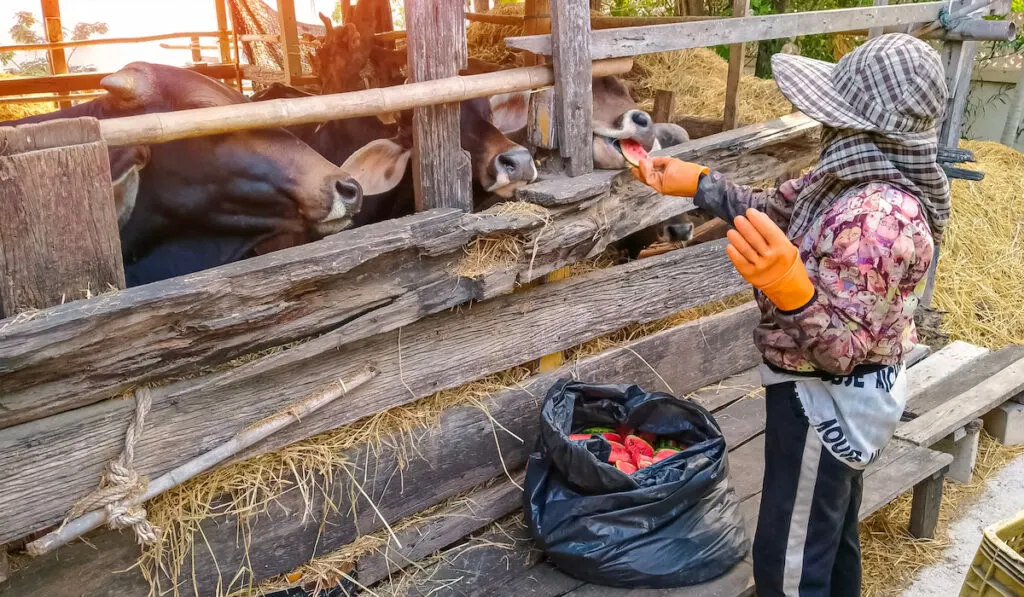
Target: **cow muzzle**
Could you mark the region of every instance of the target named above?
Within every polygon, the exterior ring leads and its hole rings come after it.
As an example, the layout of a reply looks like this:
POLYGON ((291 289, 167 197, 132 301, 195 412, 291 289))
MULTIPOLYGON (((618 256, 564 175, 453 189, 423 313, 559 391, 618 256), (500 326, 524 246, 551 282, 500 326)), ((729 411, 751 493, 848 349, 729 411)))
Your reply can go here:
POLYGON ((316 225, 317 232, 324 236, 337 233, 350 227, 353 222, 353 218, 360 210, 362 206, 363 193, 362 188, 356 180, 346 175, 340 175, 330 178, 327 182, 327 189, 330 199, 331 208, 328 214, 320 221, 316 225))
POLYGON ((486 190, 505 198, 510 198, 516 189, 534 181, 537 176, 537 170, 533 157, 526 148, 518 146, 510 150, 502 153, 494 158, 493 167, 495 174, 495 181, 486 190))

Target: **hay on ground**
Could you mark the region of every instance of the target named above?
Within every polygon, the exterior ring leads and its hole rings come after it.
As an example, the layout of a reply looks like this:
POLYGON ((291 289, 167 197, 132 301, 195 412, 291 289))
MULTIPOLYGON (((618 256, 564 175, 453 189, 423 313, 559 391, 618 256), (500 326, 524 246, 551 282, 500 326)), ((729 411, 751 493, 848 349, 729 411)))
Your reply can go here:
MULTIPOLYGON (((953 540, 961 541, 973 539, 964 537, 953 538, 949 536, 949 526, 961 517, 965 510, 984 490, 986 480, 1004 467, 1012 460, 1024 454, 1024 446, 1005 447, 982 430, 976 466, 971 484, 958 484, 947 480, 944 485, 944 494, 940 509, 939 525, 934 539, 916 539, 909 535, 908 529, 913 492, 908 492, 864 521, 860 527, 863 567, 863 597, 899 597, 921 570, 942 560, 945 551, 953 540)), ((959 589, 951 586, 950 595, 959 589)))
POLYGON ((936 308, 947 313, 943 319, 943 328, 951 337, 994 349, 1010 344, 1024 343, 1024 220, 1018 204, 1024 195, 1024 154, 994 142, 966 141, 960 145, 975 152, 978 163, 963 166, 983 171, 986 179, 976 182, 957 180, 952 181, 952 215, 943 239, 933 302, 936 308))
MULTIPOLYGON (((523 32, 523 25, 498 25, 486 23, 471 22, 466 29, 467 45, 469 57, 504 66, 510 67, 523 65, 522 54, 514 52, 507 48, 504 41, 506 37, 522 36, 523 32)), ((520 2, 505 2, 498 5, 487 14, 506 16, 524 16, 524 4, 520 2)))
MULTIPOLYGON (((0 122, 20 119, 30 116, 52 112, 58 108, 54 102, 29 102, 27 103, 16 103, 0 104, 0 122)), ((14 78, 16 76, 11 74, 0 72, 0 79, 14 78)))

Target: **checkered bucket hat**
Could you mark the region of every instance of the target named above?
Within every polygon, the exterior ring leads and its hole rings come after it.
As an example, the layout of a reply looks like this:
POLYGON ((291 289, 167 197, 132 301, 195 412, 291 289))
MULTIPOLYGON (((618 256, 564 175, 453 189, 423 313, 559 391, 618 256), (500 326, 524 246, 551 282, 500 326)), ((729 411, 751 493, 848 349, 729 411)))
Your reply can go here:
POLYGON ((870 183, 884 183, 898 187, 917 198, 927 216, 933 237, 939 239, 948 219, 950 209, 948 180, 936 160, 938 145, 936 126, 943 114, 947 98, 944 70, 938 53, 925 42, 906 34, 890 34, 874 38, 833 64, 792 55, 778 54, 772 57, 775 79, 782 93, 802 112, 826 126, 822 136, 823 147, 818 166, 808 176, 795 202, 788 232, 791 239, 805 234, 828 207, 848 193, 870 183))
POLYGON ((772 57, 772 67, 778 87, 796 108, 812 118, 830 127, 880 133, 897 136, 901 133, 918 133, 933 129, 944 113, 947 94, 944 71, 939 54, 925 42, 906 34, 889 34, 872 39, 834 64, 793 55, 777 54, 772 57))

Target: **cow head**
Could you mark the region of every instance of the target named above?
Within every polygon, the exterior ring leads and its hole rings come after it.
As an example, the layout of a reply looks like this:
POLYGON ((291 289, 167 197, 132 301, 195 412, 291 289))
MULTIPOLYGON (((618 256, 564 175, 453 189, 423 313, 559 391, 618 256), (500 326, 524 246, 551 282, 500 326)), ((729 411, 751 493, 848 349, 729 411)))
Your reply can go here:
MULTIPOLYGON (((538 174, 532 156, 527 148, 512 141, 497 125, 509 122, 502 106, 495 107, 485 97, 460 102, 461 147, 470 155, 475 194, 482 201, 488 194, 510 199, 516 189, 535 180, 538 174)), ((406 176, 412 152, 411 115, 405 112, 395 135, 389 138, 378 138, 362 146, 343 162, 342 170, 348 173, 362 185, 367 196, 390 192, 397 187, 406 176)))
POLYGON ((594 167, 604 169, 619 169, 627 167, 627 163, 623 157, 619 145, 620 140, 631 139, 639 143, 649 151, 682 143, 690 139, 683 127, 669 123, 655 123, 647 112, 640 110, 621 81, 612 76, 593 78, 593 97, 594 167))
MULTIPOLYGON (((148 150, 148 159, 129 161, 136 166, 125 171, 137 190, 135 198, 130 197, 133 184, 122 185, 122 245, 126 255, 141 255, 151 245, 188 227, 188 231, 259 236, 276 247, 309 240, 347 228, 360 206, 362 192, 358 184, 294 135, 280 128, 251 131, 242 131, 153 145, 148 150)), ((101 86, 108 92, 102 111, 105 117, 239 104, 249 100, 226 85, 197 73, 173 67, 136 62, 102 79, 101 86)))

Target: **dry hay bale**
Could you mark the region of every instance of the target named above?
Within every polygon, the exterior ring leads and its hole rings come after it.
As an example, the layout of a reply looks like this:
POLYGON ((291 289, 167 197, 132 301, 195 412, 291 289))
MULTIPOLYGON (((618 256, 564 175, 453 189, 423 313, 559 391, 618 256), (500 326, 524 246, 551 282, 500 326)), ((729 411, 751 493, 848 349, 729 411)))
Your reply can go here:
POLYGON ((947 313, 943 319, 943 330, 953 338, 994 349, 1012 343, 1024 343, 1024 241, 1021 237, 1024 223, 1018 203, 1024 195, 1024 178, 1019 174, 1024 167, 1024 154, 994 142, 966 141, 961 146, 974 151, 978 162, 964 166, 983 171, 986 179, 976 182, 952 180, 952 215, 943 238, 933 301, 936 308, 947 313))
MULTIPOLYGON (((702 48, 636 56, 633 71, 625 77, 631 82, 634 97, 645 109, 651 109, 655 92, 659 90, 668 90, 676 93, 676 114, 715 119, 722 119, 725 100, 725 92, 729 64, 711 49, 702 48)), ((794 108, 778 89, 774 81, 746 75, 741 77, 737 104, 741 123, 761 122, 774 119, 792 112, 794 108)))
MULTIPOLYGON (((56 104, 51 102, 28 102, 30 103, 0 104, 0 122, 12 120, 16 120, 30 116, 52 112, 57 109, 56 104)), ((0 73, 0 79, 14 78, 14 74, 0 73)))
MULTIPOLYGON (((523 25, 498 25, 487 23, 471 22, 466 29, 467 43, 469 57, 504 66, 522 66, 521 54, 513 52, 505 46, 504 38, 523 35, 523 25)), ((520 2, 505 2, 499 4, 486 14, 506 16, 524 16, 524 4, 520 2)))

